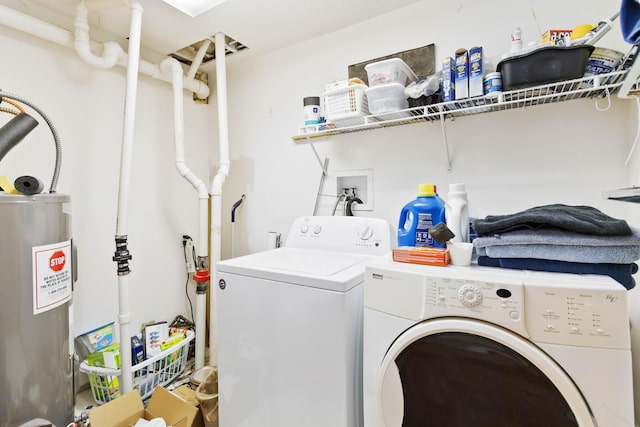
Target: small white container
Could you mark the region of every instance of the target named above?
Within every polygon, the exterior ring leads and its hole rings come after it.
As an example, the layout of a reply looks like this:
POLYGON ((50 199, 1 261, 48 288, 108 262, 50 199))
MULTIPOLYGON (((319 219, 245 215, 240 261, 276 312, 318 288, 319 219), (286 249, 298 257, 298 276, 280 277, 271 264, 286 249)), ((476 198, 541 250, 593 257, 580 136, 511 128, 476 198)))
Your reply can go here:
POLYGON ((501 72, 494 72, 487 74, 484 78, 484 93, 487 98, 493 98, 498 97, 502 90, 502 76, 501 72))
POLYGON ((379 114, 401 110, 408 108, 408 101, 404 93, 404 86, 399 83, 391 83, 368 88, 365 92, 368 100, 369 110, 371 114, 379 114))
POLYGON ((369 87, 373 87, 385 84, 394 83, 400 84, 404 87, 408 84, 418 80, 415 74, 410 68, 401 58, 392 58, 385 60, 365 65, 365 71, 367 72, 369 87))
POLYGON ((465 242, 450 242, 446 244, 450 252, 451 264, 455 266, 468 266, 471 264, 473 251, 473 243, 465 242))

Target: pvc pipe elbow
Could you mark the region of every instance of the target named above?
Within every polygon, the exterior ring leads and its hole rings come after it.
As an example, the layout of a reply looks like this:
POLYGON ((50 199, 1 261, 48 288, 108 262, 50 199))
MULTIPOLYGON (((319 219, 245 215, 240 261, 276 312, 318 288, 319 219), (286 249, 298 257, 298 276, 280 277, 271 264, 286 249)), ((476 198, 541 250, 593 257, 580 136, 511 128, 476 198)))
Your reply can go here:
POLYGON ((91 52, 88 42, 84 42, 81 40, 77 40, 74 44, 76 52, 85 62, 97 68, 106 69, 115 66, 118 60, 120 46, 113 42, 107 42, 103 44, 103 51, 101 56, 97 56, 91 52))
POLYGON ((186 165, 184 160, 178 159, 175 162, 176 168, 182 177, 184 177, 198 192, 198 197, 201 199, 209 199, 209 194, 205 185, 200 179, 196 177, 186 165))
POLYGON ((193 83, 186 86, 191 90, 192 90, 196 97, 200 99, 204 99, 208 98, 211 93, 210 89, 205 83, 200 81, 196 79, 188 79, 188 82, 193 83))
POLYGON ((80 1, 76 9, 76 16, 74 22, 74 47, 79 56, 87 63, 95 67, 104 69, 113 67, 117 63, 119 54, 123 51, 118 44, 114 42, 109 42, 103 43, 103 53, 99 56, 93 54, 90 48, 89 26, 87 17, 88 11, 84 1, 80 1))
POLYGON ((222 196, 222 187, 228 175, 229 171, 229 161, 221 163, 217 173, 213 180, 212 185, 212 189, 211 194, 215 196, 222 196))
POLYGON ((177 74, 183 75, 183 72, 182 68, 177 60, 171 57, 168 57, 160 62, 159 67, 163 73, 170 73, 174 76, 177 74))

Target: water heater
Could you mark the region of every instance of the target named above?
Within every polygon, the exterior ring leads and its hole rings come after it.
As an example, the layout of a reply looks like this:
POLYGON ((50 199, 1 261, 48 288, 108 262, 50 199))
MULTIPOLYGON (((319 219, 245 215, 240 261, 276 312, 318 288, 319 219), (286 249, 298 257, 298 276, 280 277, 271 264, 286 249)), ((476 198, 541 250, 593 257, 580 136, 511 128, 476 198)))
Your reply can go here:
POLYGON ((67 425, 73 420, 74 410, 73 367, 73 341, 70 337, 70 311, 74 270, 71 234, 71 202, 68 196, 57 194, 15 195, 0 192, 0 356, 0 386, 0 426, 7 427, 19 426, 35 419, 44 419, 58 427, 67 425))

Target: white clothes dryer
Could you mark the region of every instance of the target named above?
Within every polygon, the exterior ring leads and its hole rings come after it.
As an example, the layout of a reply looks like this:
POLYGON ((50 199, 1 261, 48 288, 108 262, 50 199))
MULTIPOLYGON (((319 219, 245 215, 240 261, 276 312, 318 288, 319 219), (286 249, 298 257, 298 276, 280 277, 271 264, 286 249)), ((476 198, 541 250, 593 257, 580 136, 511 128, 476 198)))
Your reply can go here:
POLYGON ((298 218, 293 224, 283 247, 217 263, 218 285, 216 290, 217 306, 219 421, 220 427, 362 427, 362 330, 364 263, 390 251, 390 227, 385 220, 357 217, 313 217, 298 218))
POLYGON ((365 427, 413 427, 417 426, 460 427, 634 427, 634 417, 627 289, 605 276, 536 272, 484 267, 435 267, 393 262, 389 257, 382 257, 367 264, 365 276, 364 343, 363 364, 365 427))

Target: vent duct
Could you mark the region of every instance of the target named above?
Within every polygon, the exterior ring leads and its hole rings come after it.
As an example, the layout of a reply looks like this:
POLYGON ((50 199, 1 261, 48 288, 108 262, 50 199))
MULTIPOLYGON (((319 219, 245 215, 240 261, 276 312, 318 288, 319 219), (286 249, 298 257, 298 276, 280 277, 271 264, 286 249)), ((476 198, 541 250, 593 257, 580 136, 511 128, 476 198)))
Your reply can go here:
MULTIPOLYGON (((216 55, 215 42, 215 37, 211 36, 201 40, 172 53, 169 55, 185 65, 191 66, 194 62, 198 62, 196 59, 203 45, 207 44, 205 52, 199 54, 202 55, 201 64, 204 64, 215 59, 216 55)), ((236 53, 247 48, 248 47, 225 34, 225 56, 236 53)))

